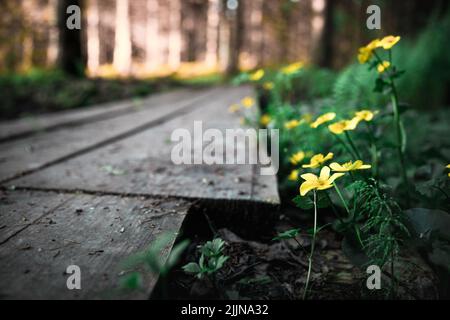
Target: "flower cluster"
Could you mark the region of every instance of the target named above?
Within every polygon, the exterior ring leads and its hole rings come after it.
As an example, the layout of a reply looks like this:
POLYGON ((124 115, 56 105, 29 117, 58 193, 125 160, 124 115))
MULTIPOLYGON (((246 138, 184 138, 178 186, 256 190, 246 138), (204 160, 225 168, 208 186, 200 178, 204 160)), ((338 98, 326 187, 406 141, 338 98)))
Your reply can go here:
MULTIPOLYGON (((381 39, 376 39, 372 41, 367 45, 359 49, 358 59, 361 64, 367 63, 371 60, 375 53, 376 49, 382 48, 385 50, 389 50, 393 47, 401 40, 401 36, 394 36, 390 35, 381 39)), ((390 64, 386 66, 382 66, 379 72, 384 72, 384 70, 388 68, 390 64)))

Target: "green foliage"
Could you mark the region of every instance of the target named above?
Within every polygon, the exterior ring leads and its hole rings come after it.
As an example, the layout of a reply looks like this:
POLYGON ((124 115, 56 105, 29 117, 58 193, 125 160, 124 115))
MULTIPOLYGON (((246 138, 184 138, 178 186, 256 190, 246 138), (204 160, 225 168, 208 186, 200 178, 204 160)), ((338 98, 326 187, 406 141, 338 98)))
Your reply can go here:
POLYGON ((386 187, 380 186, 376 180, 372 179, 366 181, 359 181, 350 186, 354 191, 353 214, 356 218, 355 221, 362 220, 363 222, 361 229, 365 253, 371 258, 371 263, 379 266, 383 266, 388 262, 393 262, 396 258, 399 252, 403 240, 409 236, 409 232, 405 224, 405 220, 402 210, 396 201, 386 193, 386 187))
MULTIPOLYGON (((136 269, 143 267, 148 271, 163 278, 167 276, 169 272, 178 262, 181 256, 188 246, 190 241, 185 240, 175 245, 166 259, 164 253, 172 244, 175 240, 176 234, 170 233, 166 233, 154 240, 147 250, 143 252, 134 255, 129 258, 123 263, 122 267, 127 270, 136 269)), ((135 271, 125 276, 121 282, 124 287, 130 289, 137 289, 142 282, 142 276, 141 272, 135 271)))
POLYGON ((280 233, 275 237, 271 240, 275 241, 282 240, 286 240, 296 238, 299 234, 301 230, 302 229, 292 229, 284 232, 280 233))
POLYGON ((204 275, 210 276, 215 274, 222 268, 229 257, 224 255, 223 252, 225 243, 221 238, 217 238, 212 241, 209 241, 202 246, 200 250, 201 255, 198 263, 194 262, 189 263, 183 266, 183 270, 187 273, 195 275, 197 278, 202 279, 204 275))

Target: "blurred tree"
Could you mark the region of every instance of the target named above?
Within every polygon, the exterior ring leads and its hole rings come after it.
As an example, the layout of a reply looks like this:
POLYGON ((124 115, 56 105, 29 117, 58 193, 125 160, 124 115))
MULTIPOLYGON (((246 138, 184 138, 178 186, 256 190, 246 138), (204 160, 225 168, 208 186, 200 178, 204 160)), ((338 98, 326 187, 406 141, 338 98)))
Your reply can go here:
POLYGON ((181 45, 182 41, 181 36, 181 4, 180 0, 170 0, 170 13, 169 17, 170 21, 169 42, 169 51, 168 62, 169 66, 173 71, 177 70, 180 65, 181 61, 181 52, 182 48, 181 45))
POLYGON ((333 65, 333 43, 334 21, 334 13, 335 0, 313 0, 312 2, 314 15, 312 19, 313 30, 317 28, 317 38, 315 39, 316 43, 314 47, 312 58, 312 62, 317 65, 324 68, 331 68, 333 65))
POLYGON ((151 71, 156 69, 161 63, 160 55, 161 55, 159 43, 160 43, 159 34, 159 4, 158 0, 147 0, 147 4, 146 9, 147 9, 146 30, 146 64, 147 68, 151 71))
POLYGON ((219 34, 220 12, 220 0, 208 0, 207 23, 207 32, 206 55, 206 62, 207 66, 212 67, 217 66, 218 60, 218 48, 219 34))
POLYGON ((132 53, 131 32, 130 28, 129 5, 129 0, 117 0, 116 5, 116 12, 115 35, 115 43, 113 63, 116 71, 122 76, 126 76, 130 75, 131 71, 132 63, 132 53))
POLYGON ((227 36, 222 43, 226 44, 227 57, 225 67, 225 75, 232 75, 239 71, 239 58, 240 56, 244 29, 243 20, 243 7, 239 0, 223 0, 221 14, 222 12, 222 17, 223 25, 226 30, 223 34, 227 36))
POLYGON ((69 16, 67 13, 67 8, 72 5, 76 5, 82 9, 83 0, 59 0, 58 5, 58 19, 59 41, 59 49, 58 64, 60 69, 73 76, 84 76, 85 64, 85 59, 83 55, 82 44, 82 31, 77 29, 70 30, 67 26, 66 23, 69 16))
POLYGON ((87 18, 88 27, 87 34, 88 65, 89 70, 92 75, 97 75, 100 64, 100 46, 99 23, 99 15, 98 0, 90 0, 88 9, 87 18))

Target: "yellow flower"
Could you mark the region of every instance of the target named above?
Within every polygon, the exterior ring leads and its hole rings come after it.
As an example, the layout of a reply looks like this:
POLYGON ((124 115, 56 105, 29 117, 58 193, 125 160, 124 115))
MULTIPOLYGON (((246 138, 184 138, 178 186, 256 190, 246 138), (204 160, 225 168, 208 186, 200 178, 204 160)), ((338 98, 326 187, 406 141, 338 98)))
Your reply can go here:
POLYGON ((272 90, 274 87, 274 83, 272 82, 266 82, 263 84, 263 88, 268 91, 272 90))
MULTIPOLYGON (((450 169, 450 164, 445 167, 448 169, 450 169)), ((450 177, 450 173, 448 173, 448 177, 450 177)))
POLYGON ((360 64, 363 64, 367 62, 372 58, 373 52, 373 51, 366 48, 367 47, 363 47, 359 49, 358 58, 358 62, 359 60, 360 64))
POLYGON ((369 110, 362 110, 355 113, 355 117, 360 119, 361 121, 363 120, 368 122, 372 121, 374 117, 378 112, 373 112, 369 110))
POLYGON ((264 126, 267 126, 271 121, 271 117, 269 115, 265 114, 261 116, 260 120, 260 124, 264 126))
POLYGON ((378 47, 381 47, 385 49, 385 50, 389 50, 398 43, 401 39, 401 37, 399 36, 394 36, 390 35, 382 39, 379 43, 378 47))
POLYGON ((265 75, 265 71, 262 69, 260 69, 258 70, 252 74, 251 74, 249 78, 250 78, 251 81, 257 81, 261 80, 264 76, 265 75))
POLYGON ((289 75, 297 72, 301 69, 303 68, 304 64, 303 62, 295 62, 297 63, 293 63, 281 69, 281 72, 287 75, 289 75))
POLYGON ((240 106, 236 104, 234 104, 230 106, 229 109, 228 109, 230 113, 236 113, 238 110, 239 112, 240 106))
POLYGON ((293 120, 286 122, 284 126, 285 126, 285 128, 289 130, 292 129, 296 128, 297 127, 301 124, 301 121, 297 120, 293 120))
POLYGON ((244 107, 248 109, 249 109, 253 106, 255 105, 255 100, 251 97, 248 97, 244 98, 241 102, 244 107))
POLYGON ((296 165, 300 163, 305 157, 305 153, 301 151, 300 151, 291 156, 290 159, 291 164, 296 165))
POLYGON ((241 117, 239 120, 241 125, 245 125, 247 121, 246 120, 244 117, 241 117))
POLYGON ((347 172, 357 170, 363 170, 370 169, 372 165, 367 165, 362 162, 364 161, 358 160, 353 163, 354 162, 350 161, 341 165, 338 163, 331 163, 330 166, 331 169, 336 172, 347 172))
POLYGON ((344 131, 348 131, 355 130, 361 120, 359 117, 354 117, 353 119, 349 120, 345 120, 334 123, 328 126, 328 129, 333 133, 338 135, 343 133, 344 131))
POLYGON ((336 113, 332 112, 331 112, 323 115, 316 119, 311 125, 312 128, 316 128, 325 123, 331 121, 336 117, 336 113))
POLYGON ((304 181, 300 187, 300 195, 305 196, 309 192, 313 190, 326 190, 333 187, 333 184, 335 180, 345 175, 344 173, 335 173, 330 176, 330 168, 326 166, 322 168, 319 177, 311 173, 301 175, 302 179, 306 180, 304 181))
POLYGON ((298 179, 299 174, 299 170, 293 170, 288 177, 288 180, 293 181, 297 181, 298 179))
POLYGON ((378 64, 377 69, 378 73, 384 73, 391 65, 392 64, 388 61, 383 61, 383 63, 378 64))
POLYGON ((334 155, 333 153, 328 153, 325 157, 323 154, 319 154, 315 155, 311 158, 310 163, 306 165, 303 165, 303 168, 317 168, 327 161, 332 159, 334 155))
POLYGON ((376 39, 372 41, 367 45, 359 49, 358 59, 361 64, 363 64, 370 60, 371 59, 373 55, 373 51, 379 47, 380 47, 380 40, 378 39, 376 39))

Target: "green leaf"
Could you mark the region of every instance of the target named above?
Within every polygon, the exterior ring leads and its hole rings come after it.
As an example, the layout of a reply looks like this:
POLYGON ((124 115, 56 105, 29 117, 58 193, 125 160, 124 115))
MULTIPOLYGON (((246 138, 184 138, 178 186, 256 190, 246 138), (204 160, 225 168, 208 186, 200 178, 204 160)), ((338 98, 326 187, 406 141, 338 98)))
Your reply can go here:
POLYGON ((164 270, 165 269, 163 273, 165 274, 177 264, 181 256, 188 246, 189 244, 189 240, 184 240, 173 248, 164 266, 164 270))
POLYGON ((192 262, 191 262, 182 267, 183 271, 187 273, 196 274, 200 273, 201 272, 201 268, 198 263, 192 262))
POLYGON ((309 210, 313 208, 314 207, 314 203, 310 198, 306 196, 302 196, 298 195, 293 200, 293 201, 297 207, 303 210, 309 210))
POLYGON ((216 266, 216 270, 222 269, 221 268, 224 266, 225 262, 230 258, 227 256, 220 256, 217 260, 216 266))
POLYGON ((137 272, 134 272, 127 275, 121 279, 121 288, 131 290, 135 290, 141 288, 143 282, 141 274, 137 272))
POLYGON ((300 232, 301 229, 292 229, 278 234, 278 235, 271 240, 275 241, 284 240, 288 239, 292 239, 296 237, 300 232))

